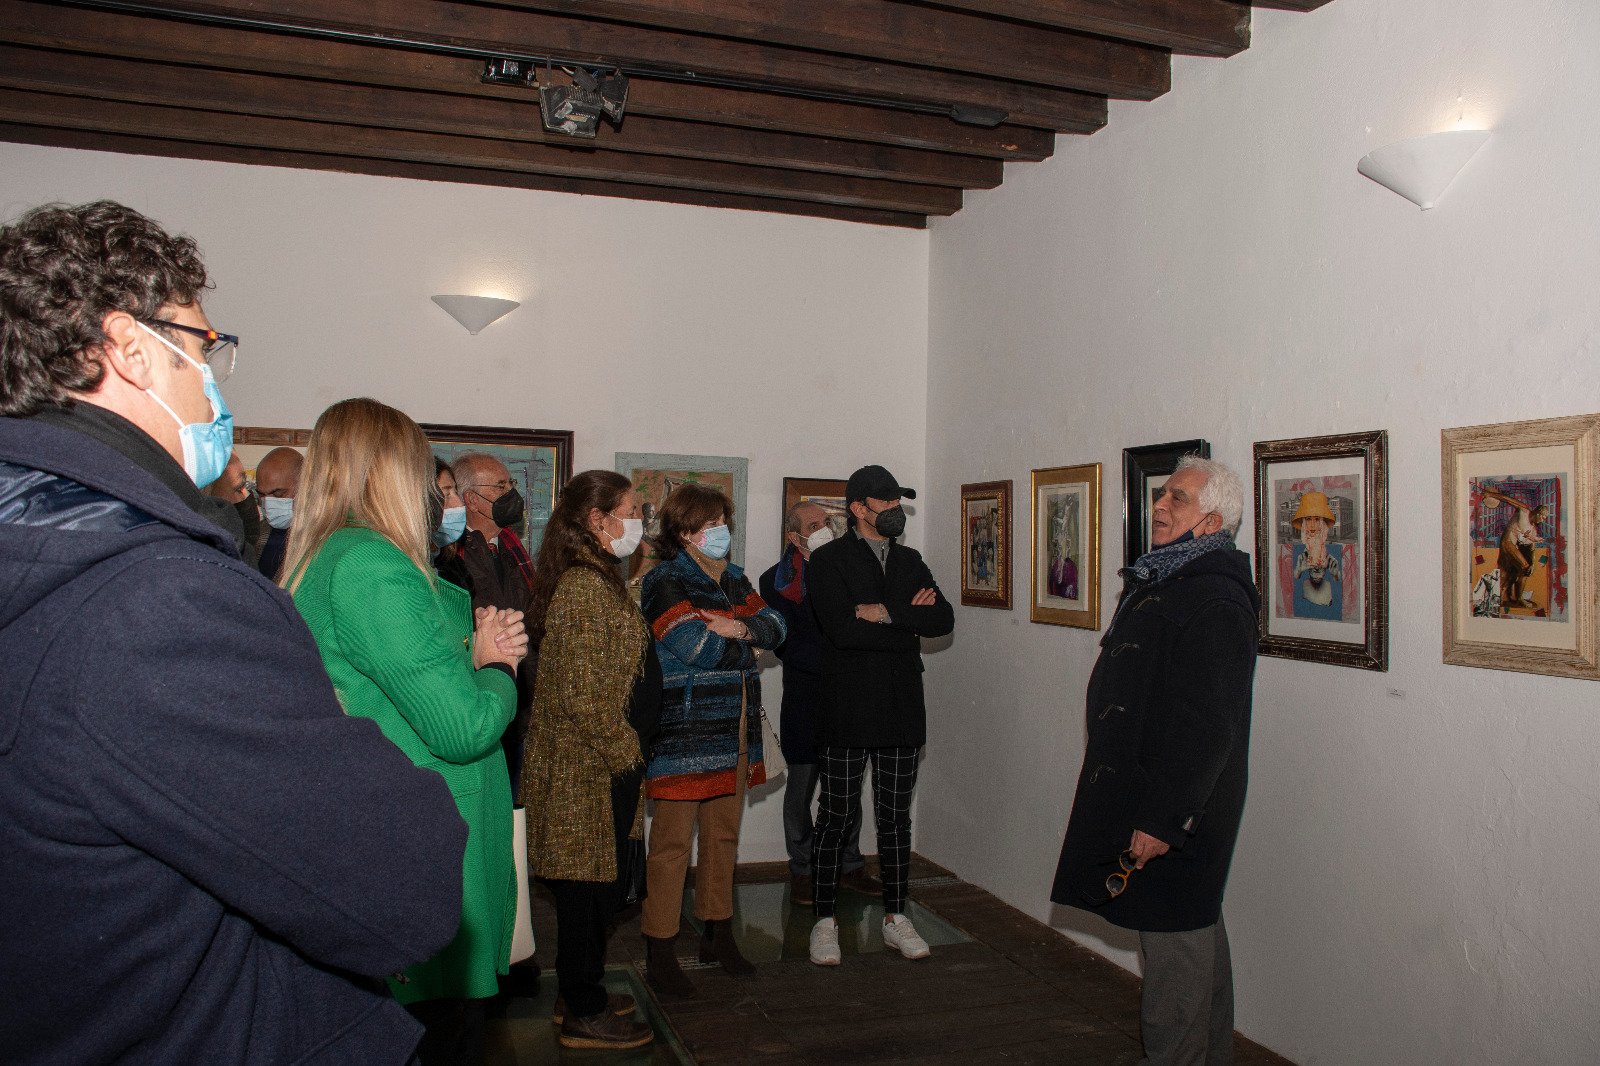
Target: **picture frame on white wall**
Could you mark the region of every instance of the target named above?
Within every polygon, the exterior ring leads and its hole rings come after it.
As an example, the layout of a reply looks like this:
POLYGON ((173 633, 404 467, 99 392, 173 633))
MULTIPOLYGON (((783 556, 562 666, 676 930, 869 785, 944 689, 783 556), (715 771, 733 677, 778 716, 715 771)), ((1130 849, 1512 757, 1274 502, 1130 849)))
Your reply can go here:
POLYGON ((1097 630, 1100 626, 1101 463, 1032 470, 1030 620, 1039 623, 1097 630))
POLYGON ((703 484, 724 492, 733 504, 732 541, 729 557, 736 565, 744 566, 748 459, 743 457, 655 453, 616 452, 614 469, 630 479, 644 510, 645 540, 626 562, 628 583, 637 590, 643 577, 658 561, 651 541, 659 532, 659 508, 673 488, 685 483, 703 484))

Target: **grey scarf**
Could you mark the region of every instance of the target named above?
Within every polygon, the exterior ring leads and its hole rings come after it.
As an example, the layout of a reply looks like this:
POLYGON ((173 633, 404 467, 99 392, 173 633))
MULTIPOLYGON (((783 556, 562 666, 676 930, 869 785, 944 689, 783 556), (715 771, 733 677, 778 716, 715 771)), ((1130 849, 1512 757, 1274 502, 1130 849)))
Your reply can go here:
POLYGON ((1211 551, 1235 547, 1233 534, 1219 532, 1177 542, 1153 549, 1138 558, 1132 566, 1118 569, 1124 580, 1124 588, 1113 623, 1131 598, 1130 594, 1142 587, 1164 581, 1190 562, 1211 551))

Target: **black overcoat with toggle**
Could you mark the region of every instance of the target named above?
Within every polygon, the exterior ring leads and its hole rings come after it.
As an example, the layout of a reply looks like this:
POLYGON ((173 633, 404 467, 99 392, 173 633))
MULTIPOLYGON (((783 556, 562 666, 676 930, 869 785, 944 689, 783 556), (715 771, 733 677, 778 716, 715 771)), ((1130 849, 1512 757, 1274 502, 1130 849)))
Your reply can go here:
POLYGON ((1217 922, 1245 799, 1254 670, 1257 652, 1257 596, 1247 555, 1231 547, 1206 552, 1164 580, 1126 590, 1114 620, 1101 642, 1101 652, 1088 684, 1086 752, 1051 896, 1056 903, 1092 910, 1117 926, 1144 931, 1185 931, 1217 922), (1165 841, 1172 850, 1131 875, 1125 893, 1106 902, 1105 882, 1136 828, 1165 841))

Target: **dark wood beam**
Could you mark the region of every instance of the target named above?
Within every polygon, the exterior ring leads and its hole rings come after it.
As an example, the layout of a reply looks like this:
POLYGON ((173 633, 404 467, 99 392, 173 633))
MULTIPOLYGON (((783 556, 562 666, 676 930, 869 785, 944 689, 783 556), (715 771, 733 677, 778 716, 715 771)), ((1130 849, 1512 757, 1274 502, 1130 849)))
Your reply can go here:
POLYGON ((517 101, 396 90, 153 63, 0 45, 0 87, 175 107, 437 133, 730 162, 956 187, 991 188, 1000 185, 1002 162, 995 160, 645 117, 631 117, 617 131, 604 123, 595 142, 574 142, 571 137, 544 132, 533 97, 517 101))
POLYGON ((1259 7, 1306 12, 1314 10, 1326 4, 1330 0, 1252 0, 1254 6, 1259 7))
POLYGON ((1147 100, 1170 87, 1170 60, 1165 50, 1036 25, 1030 26, 952 11, 894 2, 851 0, 499 0, 511 7, 720 37, 941 69, 1147 100))
MULTIPOLYGON (((161 0, 164 7, 193 14, 273 21, 506 54, 551 54, 600 66, 647 66, 802 90, 850 94, 942 107, 954 104, 999 108, 1015 123, 1053 129, 1074 129, 1094 107, 1092 93, 901 65, 864 62, 860 59, 538 14, 501 7, 484 7, 430 0, 374 0, 358 8, 343 0, 161 0)), ((1159 95, 1168 86, 1150 86, 1147 96, 1159 95)))
POLYGON ((314 154, 166 140, 131 135, 36 126, 0 122, 0 141, 63 148, 346 173, 612 197, 710 207, 780 213, 907 228, 926 228, 924 215, 861 209, 779 198, 745 196, 616 182, 588 181, 515 172, 401 162, 331 154, 314 154))
POLYGON ((99 132, 121 132, 167 140, 220 143, 243 147, 356 156, 404 162, 515 171, 563 177, 656 184, 704 191, 822 202, 835 205, 920 214, 951 214, 960 208, 962 196, 958 189, 736 164, 635 155, 597 149, 579 150, 534 144, 253 116, 245 116, 0 89, 0 121, 25 125, 54 126, 99 132))
MULTIPOLYGON (((629 113, 748 127, 1006 159, 1040 160, 1052 153, 1054 136, 1048 130, 1008 124, 992 130, 957 124, 943 116, 917 114, 862 105, 635 78, 630 89, 629 113)), ((182 61, 203 65, 375 85, 525 100, 531 93, 527 89, 479 84, 482 64, 478 61, 346 43, 265 34, 194 24, 182 25, 182 61)), ((175 25, 170 21, 21 0, 8 0, 6 18, 0 20, 0 41, 170 62, 175 58, 169 37, 175 25)), ((1069 132, 1090 133, 1106 124, 1106 100, 1100 97, 1079 96, 1080 118, 1069 132)))
POLYGON ((1250 10, 1248 0, 927 0, 937 6, 1108 36, 1165 48, 1178 53, 1222 57, 1238 53, 1249 46, 1250 10))

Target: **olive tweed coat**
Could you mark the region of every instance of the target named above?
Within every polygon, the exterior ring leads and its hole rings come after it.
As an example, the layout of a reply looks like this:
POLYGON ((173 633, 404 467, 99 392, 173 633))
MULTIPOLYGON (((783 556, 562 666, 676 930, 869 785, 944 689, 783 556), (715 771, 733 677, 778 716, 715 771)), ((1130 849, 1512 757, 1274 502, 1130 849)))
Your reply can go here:
MULTIPOLYGON (((521 776, 521 800, 527 811, 529 874, 550 879, 607 882, 617 878, 615 830, 611 802, 611 777, 643 764, 638 736, 626 717, 629 698, 651 639, 637 606, 617 592, 596 567, 606 564, 597 558, 590 565, 574 564, 559 577, 548 609, 521 776)), ((637 807, 632 837, 642 837, 643 799, 637 807)))
MULTIPOLYGON (((352 527, 336 531, 307 566, 292 596, 317 643, 325 667, 347 714, 370 718, 418 766, 439 773, 449 787, 469 831, 463 865, 464 891, 461 925, 454 940, 435 958, 405 970, 406 983, 390 981, 396 999, 404 1003, 437 998, 484 998, 498 993, 497 973, 507 972, 516 905, 510 786, 499 738, 515 712, 516 686, 509 672, 494 668, 473 670, 470 643, 472 614, 468 594, 447 582, 433 581, 387 539, 370 529, 352 527)), ((351 820, 406 820, 405 810, 350 811, 351 820)))

